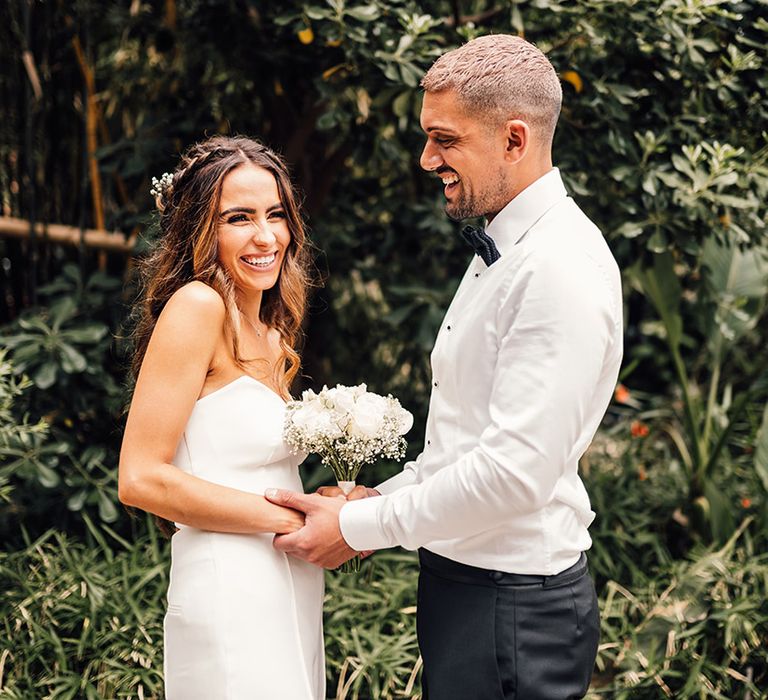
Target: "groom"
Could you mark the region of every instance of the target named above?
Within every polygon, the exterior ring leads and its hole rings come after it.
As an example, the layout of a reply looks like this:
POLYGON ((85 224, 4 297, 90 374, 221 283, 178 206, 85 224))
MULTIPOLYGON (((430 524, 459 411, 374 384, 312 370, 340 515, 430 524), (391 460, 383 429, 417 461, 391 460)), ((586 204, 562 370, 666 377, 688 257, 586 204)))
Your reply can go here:
POLYGON ((597 429, 614 389, 622 354, 622 300, 619 270, 600 232, 569 197, 550 156, 562 96, 559 80, 547 57, 520 37, 496 35, 478 38, 442 56, 425 75, 421 125, 427 137, 420 164, 443 181, 447 215, 456 220, 484 216, 487 228, 461 232, 478 254, 469 265, 439 331, 431 358, 433 379, 423 452, 397 475, 373 489, 357 488, 355 501, 269 490, 270 501, 306 512, 306 526, 293 534, 276 536, 274 547, 322 566, 335 567, 357 552, 396 546, 420 550, 417 630, 424 663, 424 697, 433 700, 517 699, 554 700, 583 697, 588 689, 600 631, 597 603, 584 552, 592 545, 587 529, 595 516, 576 467, 597 429))

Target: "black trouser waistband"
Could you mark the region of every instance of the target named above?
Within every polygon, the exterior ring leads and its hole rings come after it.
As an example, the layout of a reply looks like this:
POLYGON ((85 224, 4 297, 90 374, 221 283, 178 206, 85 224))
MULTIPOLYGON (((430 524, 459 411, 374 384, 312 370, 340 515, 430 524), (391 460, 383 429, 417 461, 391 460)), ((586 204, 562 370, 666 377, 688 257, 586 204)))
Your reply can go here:
POLYGON ((429 572, 446 579, 467 584, 494 587, 517 586, 540 586, 544 588, 553 588, 568 584, 578 579, 587 572, 587 562, 586 555, 582 552, 580 558, 574 565, 559 573, 552 576, 517 574, 485 569, 464 564, 455 561, 421 548, 419 552, 420 565, 429 572))

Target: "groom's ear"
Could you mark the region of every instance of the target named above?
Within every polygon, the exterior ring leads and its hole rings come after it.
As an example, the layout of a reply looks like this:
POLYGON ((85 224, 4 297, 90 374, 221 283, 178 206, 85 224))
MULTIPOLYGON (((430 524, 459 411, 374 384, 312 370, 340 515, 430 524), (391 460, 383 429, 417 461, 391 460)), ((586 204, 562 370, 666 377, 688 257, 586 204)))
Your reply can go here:
POLYGON ((524 158, 530 145, 531 137, 531 129, 525 121, 517 119, 507 120, 504 126, 505 150, 505 160, 511 163, 516 163, 524 158))

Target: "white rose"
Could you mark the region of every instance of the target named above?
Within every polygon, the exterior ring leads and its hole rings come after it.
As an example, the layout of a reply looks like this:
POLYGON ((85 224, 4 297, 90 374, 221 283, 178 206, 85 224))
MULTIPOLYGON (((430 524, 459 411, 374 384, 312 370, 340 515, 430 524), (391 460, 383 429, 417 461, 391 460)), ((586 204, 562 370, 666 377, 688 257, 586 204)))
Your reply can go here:
POLYGON ((384 419, 388 409, 388 402, 386 398, 372 393, 364 393, 355 403, 352 418, 348 431, 351 435, 366 438, 373 437, 382 432, 384 425, 384 419))
POLYGON ((413 415, 408 411, 399 406, 398 405, 394 416, 397 426, 397 431, 399 435, 403 435, 409 431, 413 425, 413 415))
POLYGON ((313 401, 302 405, 293 412, 291 417, 292 423, 306 435, 313 438, 321 434, 326 436, 331 439, 341 437, 342 432, 334 419, 333 413, 324 408, 319 401, 313 401))
POLYGON ((301 402, 308 403, 318 400, 319 396, 311 389, 308 389, 304 391, 303 390, 301 402))
POLYGON ((326 400, 340 416, 351 414, 354 410, 355 402, 355 393, 353 388, 337 385, 336 387, 325 392, 325 396, 326 400))

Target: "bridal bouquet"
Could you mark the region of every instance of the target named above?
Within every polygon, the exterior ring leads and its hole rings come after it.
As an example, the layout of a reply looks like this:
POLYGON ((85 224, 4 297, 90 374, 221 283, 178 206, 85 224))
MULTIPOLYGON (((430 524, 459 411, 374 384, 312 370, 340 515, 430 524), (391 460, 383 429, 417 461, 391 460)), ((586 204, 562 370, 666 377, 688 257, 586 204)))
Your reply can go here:
MULTIPOLYGON (((309 390, 303 392, 301 400, 288 402, 283 437, 294 452, 318 453, 323 464, 331 468, 340 488, 347 494, 354 488, 356 478, 362 466, 379 458, 401 459, 405 453, 406 441, 402 436, 412 427, 413 416, 392 396, 382 396, 368 391, 365 384, 351 387, 339 385, 333 388, 324 387, 319 393, 309 390)), ((342 565, 342 571, 359 571, 359 556, 346 565, 342 565)))

